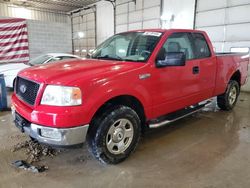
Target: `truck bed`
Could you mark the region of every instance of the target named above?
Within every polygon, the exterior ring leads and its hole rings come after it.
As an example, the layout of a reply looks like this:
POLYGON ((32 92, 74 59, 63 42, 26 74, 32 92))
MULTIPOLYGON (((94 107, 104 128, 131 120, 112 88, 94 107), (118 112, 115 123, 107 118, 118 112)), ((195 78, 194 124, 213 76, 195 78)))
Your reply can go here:
POLYGON ((220 52, 218 53, 219 52, 215 53, 217 57, 218 56, 232 55, 240 55, 240 56, 244 55, 248 55, 250 53, 244 53, 230 52, 220 52))
POLYGON ((232 76, 236 69, 240 74, 240 85, 242 85, 246 82, 248 74, 249 54, 247 53, 237 53, 228 52, 224 53, 216 53, 217 64, 216 77, 216 84, 214 96, 216 96, 221 94, 225 92, 227 84, 232 76))

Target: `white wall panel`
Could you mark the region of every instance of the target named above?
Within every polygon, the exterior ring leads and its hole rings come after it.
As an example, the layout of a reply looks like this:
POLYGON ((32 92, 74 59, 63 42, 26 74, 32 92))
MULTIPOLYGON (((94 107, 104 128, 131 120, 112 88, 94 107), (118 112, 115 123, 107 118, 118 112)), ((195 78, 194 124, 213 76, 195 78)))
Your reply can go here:
POLYGON ((171 28, 182 28, 191 29, 193 28, 194 18, 195 0, 184 0, 186 1, 180 0, 163 0, 163 6, 162 19, 163 17, 165 21, 163 21, 163 27, 168 29, 171 28), (173 18, 173 20, 170 19, 173 18))
POLYGON ((102 1, 97 3, 97 25, 97 45, 98 45, 108 38, 114 34, 114 11, 113 6, 110 2, 104 1, 102 1))
POLYGON ((243 41, 239 42, 233 41, 235 42, 225 42, 224 47, 225 51, 231 51, 229 50, 233 47, 250 47, 250 41, 243 41))
POLYGON ((213 43, 213 47, 214 51, 219 52, 223 52, 224 48, 224 42, 213 42, 212 45, 213 43))
POLYGON ((138 23, 132 23, 127 26, 129 26, 129 30, 137 30, 142 28, 142 23, 140 22, 136 22, 138 23))
POLYGON ((160 7, 153 7, 151 8, 144 9, 143 16, 144 20, 153 19, 157 18, 156 19, 160 17, 160 7))
POLYGON ((126 14, 120 14, 116 16, 116 24, 119 25, 123 24, 128 23, 128 15, 126 14))
POLYGON ((128 30, 128 25, 126 24, 122 25, 117 25, 116 28, 116 33, 119 33, 124 32, 128 30))
POLYGON ((228 5, 231 6, 243 5, 248 4, 250 3, 250 0, 228 0, 228 5))
POLYGON ((116 8, 116 14, 123 14, 128 12, 128 4, 124 4, 120 5, 118 3, 118 6, 116 8))
POLYGON ((144 8, 143 7, 144 0, 136 0, 135 10, 136 8, 136 10, 140 10, 144 8))
MULTIPOLYGON (((207 31, 215 47, 217 52, 221 52, 230 51, 231 47, 250 47, 250 0, 209 0, 211 1, 203 0, 198 0, 198 3, 196 17, 196 28, 207 31), (216 9, 212 11, 208 11, 208 10, 216 9), (225 12, 223 13, 217 13, 219 12, 225 12), (215 27, 213 26, 218 25, 215 27)), ((242 89, 245 90, 250 91, 250 83, 242 89)))
POLYGON ((145 0, 143 1, 144 7, 144 8, 148 8, 156 6, 160 6, 161 2, 160 0, 145 0))
POLYGON ((201 30, 206 31, 209 37, 212 41, 213 42, 223 42, 225 37, 224 30, 224 26, 214 26, 216 27, 211 27, 195 28, 201 30))
POLYGON ((227 25, 226 28, 226 36, 225 40, 228 41, 250 41, 250 23, 246 24, 242 24, 232 25, 227 25))
POLYGON ((225 24, 225 9, 221 9, 212 11, 201 12, 196 15, 196 27, 201 27, 212 26, 221 25, 225 24))
POLYGON ((144 21, 143 24, 143 29, 159 28, 161 27, 160 22, 160 20, 158 19, 154 19, 156 20, 152 20, 144 21))
POLYGON ((198 11, 202 11, 214 9, 223 8, 227 6, 227 0, 198 0, 197 5, 197 9, 198 11))
POLYGON ((143 12, 141 10, 139 11, 135 11, 130 13, 129 16, 129 22, 132 23, 130 22, 135 22, 142 21, 143 12))
POLYGON ((130 2, 128 3, 129 9, 128 7, 129 11, 129 12, 133 12, 136 11, 136 5, 135 7, 134 2, 130 2))
POLYGON ((240 23, 245 22, 250 22, 250 5, 246 5, 244 6, 240 6, 229 8, 227 9, 226 22, 228 24, 240 23))

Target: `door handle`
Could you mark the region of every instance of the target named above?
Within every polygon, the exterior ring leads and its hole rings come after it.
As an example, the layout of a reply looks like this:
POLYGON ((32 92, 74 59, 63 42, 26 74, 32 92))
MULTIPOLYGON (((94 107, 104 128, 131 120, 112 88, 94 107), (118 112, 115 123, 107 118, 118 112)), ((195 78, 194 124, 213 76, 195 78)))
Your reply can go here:
POLYGON ((198 66, 194 66, 193 69, 193 74, 199 74, 199 70, 200 70, 198 66))

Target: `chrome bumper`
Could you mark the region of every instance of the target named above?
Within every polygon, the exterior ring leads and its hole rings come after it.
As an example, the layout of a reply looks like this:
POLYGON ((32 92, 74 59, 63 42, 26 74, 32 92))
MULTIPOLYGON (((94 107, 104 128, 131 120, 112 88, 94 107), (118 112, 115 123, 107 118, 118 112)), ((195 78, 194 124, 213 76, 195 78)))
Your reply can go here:
POLYGON ((50 145, 57 146, 71 146, 81 144, 85 142, 88 129, 89 125, 87 125, 71 128, 63 129, 46 127, 30 123, 32 124, 28 127, 23 127, 25 133, 29 135, 31 137, 35 139, 39 142, 50 145), (44 136, 43 133, 44 132, 48 133, 46 134, 49 136, 44 136), (53 134, 57 136, 53 138, 53 134), (50 135, 48 135, 49 132, 50 135))

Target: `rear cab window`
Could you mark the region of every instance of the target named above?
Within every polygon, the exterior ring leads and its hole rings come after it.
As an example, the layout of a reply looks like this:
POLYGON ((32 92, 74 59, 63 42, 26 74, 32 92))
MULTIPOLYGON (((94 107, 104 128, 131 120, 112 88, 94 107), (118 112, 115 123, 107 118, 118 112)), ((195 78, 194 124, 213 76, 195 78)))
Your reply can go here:
POLYGON ((195 55, 195 59, 198 59, 207 58, 211 56, 211 52, 210 50, 207 42, 206 39, 202 33, 192 33, 193 38, 193 42, 195 55))

